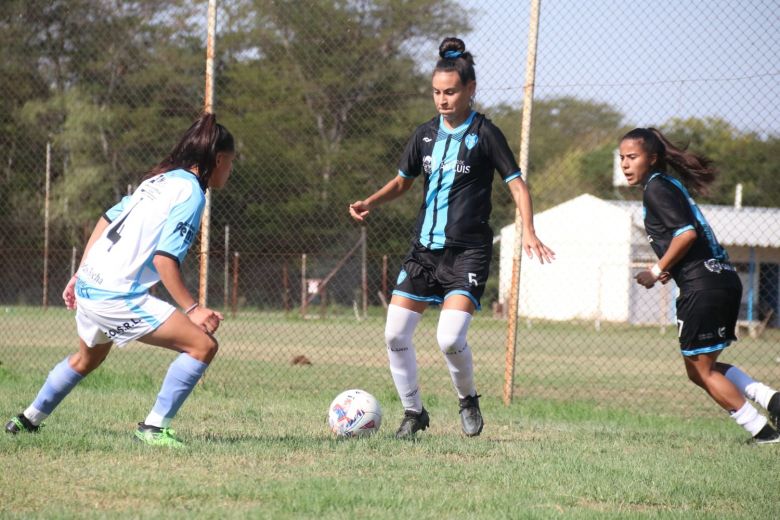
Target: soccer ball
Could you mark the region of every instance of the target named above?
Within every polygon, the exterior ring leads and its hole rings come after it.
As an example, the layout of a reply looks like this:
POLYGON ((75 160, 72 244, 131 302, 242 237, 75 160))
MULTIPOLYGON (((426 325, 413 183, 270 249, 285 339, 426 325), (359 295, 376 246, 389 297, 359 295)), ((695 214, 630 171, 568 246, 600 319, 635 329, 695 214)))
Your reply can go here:
POLYGON ((382 417, 382 412, 379 403, 374 396, 367 392, 359 389, 350 389, 339 394, 331 403, 328 412, 328 423, 331 430, 338 437, 350 437, 369 436, 380 429, 382 417))

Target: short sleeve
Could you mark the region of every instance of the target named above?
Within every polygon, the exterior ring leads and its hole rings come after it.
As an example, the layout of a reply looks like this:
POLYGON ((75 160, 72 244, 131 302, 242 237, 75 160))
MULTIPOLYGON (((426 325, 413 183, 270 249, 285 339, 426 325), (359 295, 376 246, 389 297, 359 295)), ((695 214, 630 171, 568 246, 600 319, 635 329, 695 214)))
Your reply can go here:
POLYGON ((659 179, 648 183, 644 192, 643 201, 647 211, 652 213, 670 233, 674 236, 695 228, 695 219, 685 195, 682 191, 666 181, 659 179))
POLYGON ((419 127, 413 134, 407 143, 404 150, 398 165, 398 175, 407 178, 415 178, 419 176, 422 170, 423 164, 420 142, 423 136, 421 135, 423 127, 419 127))
POLYGON ((163 227, 155 254, 160 254, 172 258, 181 264, 194 239, 198 232, 205 199, 199 190, 192 189, 193 185, 188 183, 190 190, 190 195, 173 206, 163 227))
POLYGON ((102 216, 110 223, 112 222, 120 215, 127 205, 127 203, 132 199, 129 195, 122 198, 121 201, 111 208, 106 211, 102 216))
POLYGON ((508 144, 506 139, 500 129, 491 123, 485 125, 483 134, 486 140, 487 152, 494 168, 506 183, 516 178, 521 177, 521 172, 514 155, 508 144))

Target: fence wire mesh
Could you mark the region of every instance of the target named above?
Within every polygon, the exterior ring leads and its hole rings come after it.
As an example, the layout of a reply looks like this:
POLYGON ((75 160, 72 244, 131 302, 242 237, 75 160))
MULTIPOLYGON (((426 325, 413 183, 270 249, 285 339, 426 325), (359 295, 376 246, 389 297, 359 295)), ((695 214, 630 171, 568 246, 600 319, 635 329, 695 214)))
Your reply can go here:
MULTIPOLYGON (((316 379, 327 394, 355 385, 392 395, 383 337, 384 311, 409 242, 421 195, 419 188, 373 214, 364 229, 350 221, 346 205, 371 193, 395 175, 398 158, 414 127, 436 114, 430 96, 430 76, 442 37, 459 34, 476 57, 478 107, 496 122, 517 152, 528 26, 527 2, 465 0, 280 2, 265 0, 219 1, 214 110, 236 137, 239 156, 228 188, 212 194, 208 291, 209 305, 227 313, 219 335, 221 349, 206 381, 234 392, 295 391, 296 381, 316 379)), ((622 2, 542 2, 528 177, 535 203, 537 232, 559 257, 552 266, 523 262, 515 396, 648 406, 689 412, 706 398, 686 383, 677 351, 673 285, 647 291, 633 283, 631 275, 654 260, 641 223, 641 192, 622 185, 613 165, 617 139, 633 126, 655 126, 715 160, 722 174, 711 195, 698 201, 738 268, 744 287, 739 342, 723 357, 771 383, 780 384, 779 280, 780 250, 780 115, 778 111, 780 34, 771 16, 772 1, 622 2)), ((78 262, 89 233, 102 212, 137 185, 143 172, 162 157, 203 106, 207 4, 181 1, 31 0, 8 2, 0 14, 1 88, 0 260, 0 364, 44 372, 77 344, 72 314, 62 308, 59 295, 78 262), (48 249, 44 221, 48 212, 48 249)), ((503 384, 514 207, 504 184, 495 182, 492 223, 496 236, 491 278, 470 333, 480 393, 499 397, 503 384)), ((438 310, 429 310, 415 336, 423 395, 453 398, 449 376, 434 336, 438 310)), ((134 366, 153 375, 163 374, 171 355, 136 343, 110 356, 107 366, 134 366)), ((197 293, 199 248, 195 243, 183 270, 190 289, 197 293)))

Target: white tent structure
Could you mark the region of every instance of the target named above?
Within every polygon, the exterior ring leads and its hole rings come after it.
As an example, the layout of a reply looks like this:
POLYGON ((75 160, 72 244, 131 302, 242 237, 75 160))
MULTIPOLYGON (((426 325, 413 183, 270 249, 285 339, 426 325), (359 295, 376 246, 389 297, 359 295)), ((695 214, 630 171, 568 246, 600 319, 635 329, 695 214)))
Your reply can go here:
MULTIPOLYGON (((632 276, 657 260, 647 241, 642 220, 642 203, 637 201, 611 201, 584 194, 536 215, 535 225, 538 236, 557 253, 555 263, 542 265, 525 257, 522 264, 519 313, 522 317, 550 320, 570 320, 574 319, 652 324, 675 323, 674 300, 677 293, 674 282, 648 290, 635 283, 632 276)), ((700 207, 722 245, 727 248, 732 262, 744 265, 740 272, 745 288, 743 303, 748 319, 758 319, 753 314, 759 302, 756 294, 763 297, 777 315, 780 292, 777 269, 780 258, 780 209, 705 205, 700 207), (758 276, 765 271, 774 276, 774 282, 763 283, 759 292, 758 276)), ((501 229, 500 242, 499 302, 505 307, 511 281, 512 249, 514 225, 501 229)))

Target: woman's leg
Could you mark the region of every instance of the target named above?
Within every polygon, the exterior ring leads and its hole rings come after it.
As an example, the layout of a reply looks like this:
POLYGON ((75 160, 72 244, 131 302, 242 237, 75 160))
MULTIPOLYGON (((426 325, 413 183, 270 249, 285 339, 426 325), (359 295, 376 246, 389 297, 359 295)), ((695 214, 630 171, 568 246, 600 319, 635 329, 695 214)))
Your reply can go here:
POLYGON ((179 311, 175 311, 159 328, 138 340, 148 344, 182 352, 171 364, 166 375, 154 406, 142 425, 163 429, 167 428, 178 411, 204 373, 206 369, 218 350, 218 344, 216 340, 190 321, 188 317, 179 311))
MULTIPOLYGON (((686 369, 690 380, 702 388, 724 409, 729 412, 734 420, 754 437, 763 432, 767 426, 767 419, 758 413, 756 409, 750 403, 746 401, 741 392, 721 372, 716 369, 716 362, 720 351, 710 353, 684 357, 686 369)), ((771 434, 775 432, 774 431, 764 433, 771 434)))
POLYGON ((419 389, 415 348, 413 342, 413 334, 428 304, 400 296, 394 294, 388 308, 385 332, 385 338, 391 374, 404 409, 418 414, 422 412, 422 402, 419 389))
POLYGON ((440 349, 444 355, 451 377, 453 385, 458 395, 462 430, 468 436, 475 436, 480 434, 484 425, 474 380, 473 359, 471 350, 467 342, 467 334, 475 309, 475 305, 471 298, 461 294, 449 295, 445 300, 439 319, 437 331, 437 339, 440 349))
MULTIPOLYGON (((22 424, 25 430, 36 430, 38 425, 51 414, 62 401, 79 382, 102 363, 108 354, 112 345, 110 342, 89 347, 83 340, 79 339, 79 351, 65 358, 51 370, 33 402, 21 415, 16 417, 22 424)), ((12 426, 10 422, 6 428, 9 432, 12 426)))

